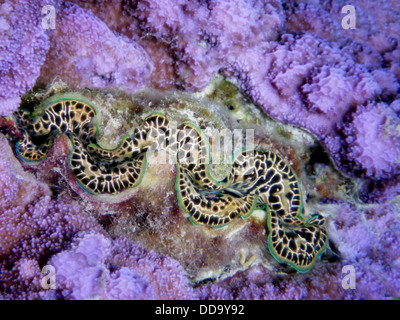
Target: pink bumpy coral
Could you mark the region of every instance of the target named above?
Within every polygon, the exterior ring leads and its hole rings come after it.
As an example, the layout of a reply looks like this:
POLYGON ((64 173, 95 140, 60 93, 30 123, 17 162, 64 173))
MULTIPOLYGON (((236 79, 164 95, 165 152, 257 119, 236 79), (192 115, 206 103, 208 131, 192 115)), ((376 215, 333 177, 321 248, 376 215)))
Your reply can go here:
POLYGON ((48 83, 56 76, 60 77, 69 84, 99 88, 103 88, 111 86, 124 88, 133 92, 145 86, 153 69, 152 63, 146 52, 134 42, 123 36, 118 36, 109 30, 107 26, 92 13, 73 4, 62 5, 57 13, 57 27, 51 34, 50 40, 51 48, 48 53, 47 60, 43 67, 40 80, 48 83))
MULTIPOLYGON (((72 249, 53 256, 47 264, 55 266, 57 287, 64 299, 192 299, 196 297, 185 276, 182 267, 173 259, 158 255, 124 238, 119 238, 113 241, 107 237, 99 234, 86 234, 82 239, 76 239, 72 249), (118 269, 110 271, 110 267, 118 269)), ((43 297, 53 298, 47 295, 43 297)))
POLYGON ((111 257, 111 241, 102 235, 96 234, 87 234, 70 250, 64 251, 53 257, 47 264, 55 266, 56 278, 56 283, 64 298, 73 299, 154 299, 155 295, 152 287, 146 279, 129 268, 123 267, 112 273, 108 270, 111 257))
POLYGON ((351 114, 350 119, 343 130, 347 147, 346 152, 342 155, 351 161, 355 161, 355 166, 365 175, 377 179, 388 178, 400 174, 400 118, 392 108, 385 103, 371 103, 365 106, 360 106, 351 114))
POLYGON ((37 1, 33 2, 25 0, 19 1, 5 1, 0 4, 0 103, 0 116, 7 116, 11 115, 13 111, 17 109, 21 101, 20 96, 33 87, 40 73, 40 69, 45 60, 49 45, 48 35, 41 25, 41 5, 42 1, 37 1))

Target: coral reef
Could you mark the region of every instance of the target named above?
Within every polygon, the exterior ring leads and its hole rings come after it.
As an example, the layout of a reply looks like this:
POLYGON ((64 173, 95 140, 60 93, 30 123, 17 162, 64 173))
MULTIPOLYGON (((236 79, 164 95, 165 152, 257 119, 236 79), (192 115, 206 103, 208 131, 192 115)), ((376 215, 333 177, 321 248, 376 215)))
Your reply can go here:
MULTIPOLYGON (((153 0, 125 1, 53 1, 1 0, 0 5, 0 180, 2 196, 0 200, 0 297, 7 299, 75 299, 82 298, 185 299, 377 299, 400 296, 399 273, 398 219, 400 186, 399 151, 400 8, 397 1, 352 1, 356 14, 356 29, 345 29, 341 26, 343 1, 219 0, 215 1, 153 0), (306 274, 292 274, 264 251, 268 233, 262 223, 266 217, 258 210, 247 220, 234 222, 226 229, 216 230, 188 224, 175 198, 175 169, 173 165, 150 165, 139 189, 115 198, 88 194, 77 185, 67 165, 71 143, 64 134, 56 137, 46 160, 36 164, 19 163, 12 148, 22 135, 8 117, 21 106, 31 111, 49 96, 72 88, 86 95, 99 106, 100 126, 105 129, 97 136, 99 145, 112 150, 130 129, 139 126, 146 115, 161 108, 169 119, 178 123, 188 120, 202 127, 235 130, 254 129, 257 147, 276 152, 295 170, 303 188, 306 216, 318 212, 325 216, 331 246, 318 264, 306 274), (56 290, 44 290, 41 284, 43 267, 51 262, 59 275, 56 290), (356 289, 344 289, 342 267, 352 265, 356 274, 356 289), (55 29, 45 29, 42 24, 45 4, 55 7, 55 29), (80 278, 70 270, 84 269, 80 278)), ((216 176, 223 177, 227 170, 222 165, 210 168, 216 176)), ((213 153, 219 146, 211 139, 213 153)))
POLYGON ((21 101, 20 97, 28 90, 32 88, 40 74, 40 69, 44 62, 49 48, 49 41, 48 36, 44 29, 40 26, 41 16, 41 8, 43 5, 40 0, 36 2, 24 1, 15 2, 7 1, 0 4, 0 28, 1 32, 0 39, 1 43, 0 48, 1 57, 0 68, 0 103, 1 101, 0 115, 7 116, 17 109, 21 101))
MULTIPOLYGON (((381 97, 393 100, 399 88, 399 70, 397 57, 398 25, 393 17, 399 12, 389 13, 393 5, 384 4, 377 14, 366 1, 357 1, 357 33, 342 28, 340 23, 343 16, 340 4, 320 4, 310 1, 301 3, 293 2, 283 5, 278 1, 216 1, 209 5, 173 0, 160 3, 152 1, 104 2, 101 6, 79 1, 74 3, 53 2, 57 15, 57 28, 45 32, 40 27, 39 4, 35 7, 21 2, 21 10, 12 10, 12 4, 5 2, 2 6, 6 15, 4 26, 7 30, 4 49, 10 62, 18 51, 11 40, 24 44, 23 37, 29 37, 28 30, 13 28, 13 21, 19 21, 16 12, 24 12, 29 24, 36 26, 35 41, 30 41, 32 57, 22 55, 31 69, 32 76, 26 76, 14 83, 5 82, 17 90, 17 95, 11 98, 9 91, 3 91, 2 115, 9 115, 19 104, 18 96, 31 87, 39 75, 39 82, 48 83, 57 75, 70 85, 82 85, 94 88, 119 87, 131 92, 147 86, 162 89, 180 88, 191 91, 203 90, 218 71, 238 81, 245 94, 273 117, 308 129, 319 137, 331 153, 337 165, 348 174, 353 174, 353 169, 338 151, 346 142, 341 139, 336 124, 341 122, 344 116, 356 106, 381 97), (73 23, 79 20, 79 25, 73 23)), ((380 170, 372 163, 362 164, 368 169, 363 173, 372 178, 380 178, 373 175, 380 170)), ((1 69, 5 75, 18 68, 14 61, 4 65, 1 69)), ((17 78, 19 74, 14 72, 12 77, 17 78)))

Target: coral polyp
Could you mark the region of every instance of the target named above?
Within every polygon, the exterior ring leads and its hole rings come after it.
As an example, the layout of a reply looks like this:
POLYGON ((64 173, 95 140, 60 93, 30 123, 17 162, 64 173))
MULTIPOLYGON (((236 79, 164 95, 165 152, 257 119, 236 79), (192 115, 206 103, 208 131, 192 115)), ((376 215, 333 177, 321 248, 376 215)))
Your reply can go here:
POLYGON ((96 194, 117 194, 131 188, 139 186, 147 168, 147 158, 150 152, 164 150, 173 156, 177 171, 175 187, 179 204, 183 212, 187 213, 193 223, 219 227, 229 224, 237 216, 248 218, 256 208, 267 211, 267 224, 269 231, 268 246, 273 256, 280 262, 288 264, 301 272, 308 271, 327 246, 328 238, 323 226, 325 218, 317 214, 307 221, 302 217, 303 203, 299 182, 294 170, 276 154, 270 151, 258 150, 247 148, 235 155, 228 175, 220 181, 213 178, 209 169, 211 155, 210 142, 200 128, 194 123, 186 122, 176 127, 172 126, 164 114, 159 112, 153 113, 144 120, 142 125, 134 129, 133 133, 124 137, 117 148, 110 150, 105 149, 98 145, 96 137, 97 127, 93 123, 96 111, 90 102, 65 95, 47 103, 42 114, 32 119, 28 111, 21 109, 15 113, 15 121, 23 137, 17 144, 16 150, 20 158, 26 161, 40 161, 46 158, 55 135, 63 133, 68 135, 72 144, 72 151, 69 158, 69 165, 78 183, 85 191, 96 194))

